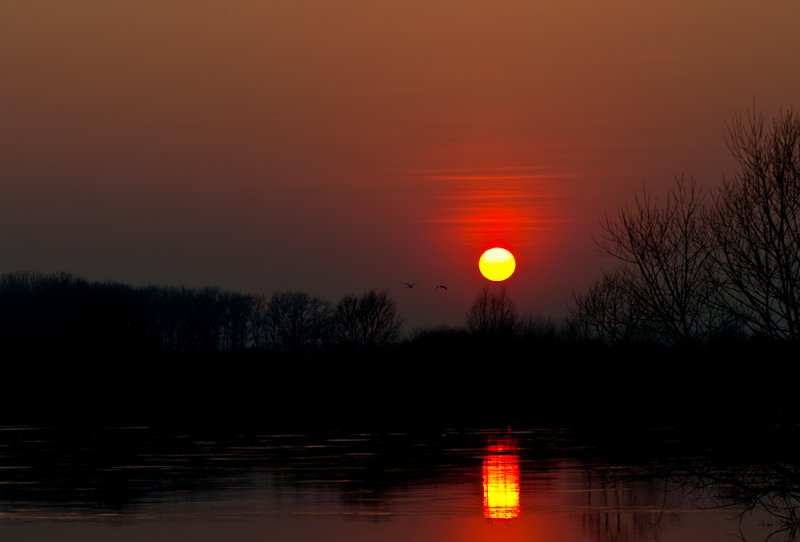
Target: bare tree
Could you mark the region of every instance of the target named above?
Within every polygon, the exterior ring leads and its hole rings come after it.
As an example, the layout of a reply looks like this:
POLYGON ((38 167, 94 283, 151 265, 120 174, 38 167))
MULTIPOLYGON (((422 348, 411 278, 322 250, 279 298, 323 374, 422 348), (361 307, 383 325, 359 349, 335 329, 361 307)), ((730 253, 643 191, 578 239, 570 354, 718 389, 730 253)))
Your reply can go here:
POLYGON ((636 308, 636 326, 646 332, 653 333, 663 341, 674 344, 692 343, 715 332, 722 324, 710 301, 718 295, 716 282, 711 280, 713 237, 708 226, 706 200, 694 180, 687 181, 680 175, 675 180, 675 185, 668 193, 665 205, 660 205, 644 188, 632 207, 622 207, 615 218, 607 216, 603 225, 603 236, 597 241, 604 253, 622 262, 625 269, 625 281, 615 281, 616 287, 622 287, 630 305, 636 308))
POLYGON ((316 348, 326 344, 331 315, 331 308, 328 302, 320 298, 314 297, 304 292, 274 292, 267 305, 267 317, 269 332, 270 346, 275 349, 298 352, 316 348))
POLYGON ((388 345, 399 340, 402 322, 397 313, 396 304, 386 291, 376 291, 372 290, 360 296, 344 296, 335 307, 333 319, 335 340, 342 345, 359 348, 367 348, 388 345))
POLYGON ((632 287, 628 282, 634 279, 629 268, 618 268, 614 271, 604 273, 601 279, 591 286, 586 293, 573 295, 573 302, 569 308, 570 317, 576 328, 577 336, 582 339, 594 340, 609 344, 619 343, 636 335, 635 326, 638 319, 635 313, 636 308, 629 293, 632 287))
POLYGON ((721 284, 726 295, 722 299, 725 307, 733 317, 741 319, 752 333, 775 339, 800 340, 800 117, 789 109, 768 123, 752 109, 736 115, 728 126, 726 142, 740 169, 733 179, 725 181, 714 201, 715 210, 713 226, 719 250, 714 255, 721 274, 721 284))
POLYGON ((481 335, 514 335, 519 325, 519 320, 516 308, 504 287, 493 293, 487 284, 477 295, 467 315, 467 326, 469 331, 481 335))

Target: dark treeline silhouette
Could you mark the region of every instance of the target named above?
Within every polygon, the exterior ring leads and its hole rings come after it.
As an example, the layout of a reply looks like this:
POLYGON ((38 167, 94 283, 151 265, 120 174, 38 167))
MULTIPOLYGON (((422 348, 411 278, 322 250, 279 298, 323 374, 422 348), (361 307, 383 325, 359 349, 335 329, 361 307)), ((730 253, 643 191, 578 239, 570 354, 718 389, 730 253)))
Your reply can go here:
POLYGON ((12 355, 47 354, 138 356, 145 354, 167 359, 196 361, 253 349, 309 357, 330 349, 368 349, 396 342, 400 335, 400 323, 394 303, 385 292, 370 291, 360 296, 345 296, 335 305, 302 292, 277 292, 270 297, 247 295, 210 288, 195 289, 151 286, 138 288, 120 283, 94 282, 66 273, 46 274, 18 272, 0 276, 0 350, 12 355))
POLYGON ((581 423, 632 425, 644 411, 654 420, 691 420, 694 424, 793 423, 797 410, 785 362, 795 360, 800 337, 800 117, 789 111, 768 125, 753 112, 730 123, 728 143, 741 169, 710 197, 695 182, 679 177, 663 203, 644 191, 632 206, 605 220, 600 247, 620 265, 605 273, 586 293, 576 294, 564 321, 522 316, 504 288, 480 290, 465 315, 464 326, 421 329, 406 335, 394 301, 386 291, 373 290, 331 301, 297 291, 252 295, 211 288, 139 287, 109 282, 93 282, 68 274, 12 273, 0 276, 0 352, 11 413, 32 411, 46 404, 49 415, 70 412, 76 404, 87 404, 86 412, 153 412, 206 419, 245 404, 238 410, 274 421, 298 418, 325 423, 367 418, 386 423, 388 419, 506 420, 513 416, 570 418, 581 423))
POLYGON ((732 424, 791 423, 796 410, 788 379, 783 378, 787 342, 751 340, 696 346, 633 341, 611 345, 573 335, 568 325, 519 317, 505 291, 480 291, 466 318, 467 326, 422 329, 410 336, 402 336, 393 300, 384 292, 371 291, 333 304, 299 292, 279 293, 266 297, 237 294, 209 288, 134 287, 115 283, 92 282, 66 274, 15 273, 0 276, 0 354, 4 377, 3 414, 5 421, 82 421, 108 417, 112 421, 215 424, 261 423, 275 425, 302 422, 304 427, 366 423, 382 424, 503 423, 517 419, 558 419, 594 429, 636 426, 643 411, 653 423, 688 420, 721 428, 732 424), (733 357, 759 360, 758 368, 734 366, 733 357))

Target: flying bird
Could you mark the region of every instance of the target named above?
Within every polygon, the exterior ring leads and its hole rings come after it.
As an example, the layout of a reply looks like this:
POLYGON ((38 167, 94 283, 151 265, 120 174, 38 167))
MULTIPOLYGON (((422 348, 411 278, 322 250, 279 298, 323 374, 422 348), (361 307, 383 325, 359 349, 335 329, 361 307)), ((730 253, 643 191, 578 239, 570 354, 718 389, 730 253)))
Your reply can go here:
POLYGON ((435 290, 442 289, 447 290, 447 289, 446 285, 440 284, 438 285, 436 285, 435 290))
POLYGON ((407 282, 405 283, 408 288, 413 288, 415 287, 417 283, 416 282, 412 282, 412 283, 407 282))

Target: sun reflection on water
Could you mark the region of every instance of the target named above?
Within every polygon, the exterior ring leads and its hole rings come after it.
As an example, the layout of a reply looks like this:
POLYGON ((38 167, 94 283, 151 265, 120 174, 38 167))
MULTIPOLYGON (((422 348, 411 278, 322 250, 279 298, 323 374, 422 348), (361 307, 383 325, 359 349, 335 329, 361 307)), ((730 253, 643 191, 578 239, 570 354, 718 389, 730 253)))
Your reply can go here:
POLYGON ((484 516, 488 519, 514 519, 520 515, 520 484, 519 459, 517 448, 511 440, 505 439, 488 446, 483 460, 482 471, 483 497, 483 508, 484 516))

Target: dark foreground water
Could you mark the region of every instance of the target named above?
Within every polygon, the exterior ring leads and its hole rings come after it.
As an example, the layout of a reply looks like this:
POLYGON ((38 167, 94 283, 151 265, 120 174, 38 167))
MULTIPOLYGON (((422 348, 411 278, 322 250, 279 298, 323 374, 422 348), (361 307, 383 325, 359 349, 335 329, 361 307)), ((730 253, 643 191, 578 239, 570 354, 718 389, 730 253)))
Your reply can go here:
POLYGON ((767 456, 761 461, 721 458, 701 446, 683 447, 677 432, 665 432, 640 448, 623 441, 610 448, 570 429, 548 425, 524 424, 504 427, 428 427, 423 430, 316 430, 310 435, 299 432, 221 431, 208 432, 146 427, 3 427, 0 431, 0 539, 4 542, 39 541, 274 541, 533 542, 688 541, 707 542, 790 540, 794 538, 796 466, 767 456))

